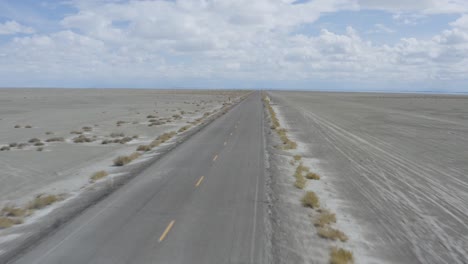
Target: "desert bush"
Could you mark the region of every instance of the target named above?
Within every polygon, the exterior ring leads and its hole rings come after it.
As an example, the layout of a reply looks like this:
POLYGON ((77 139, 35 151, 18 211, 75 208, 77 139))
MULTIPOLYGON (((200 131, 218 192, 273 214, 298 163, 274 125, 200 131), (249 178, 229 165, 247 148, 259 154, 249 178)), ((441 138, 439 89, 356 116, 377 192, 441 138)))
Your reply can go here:
POLYGON ((151 150, 151 146, 149 145, 140 145, 137 147, 137 151, 141 151, 145 152, 151 150))
POLYGON ((304 195, 301 201, 303 206, 305 207, 316 208, 320 207, 319 199, 316 194, 312 191, 307 191, 304 195))
POLYGON ((22 217, 26 215, 27 213, 27 209, 22 208, 8 205, 3 208, 0 213, 1 216, 12 217, 22 217))
POLYGON ((84 133, 81 131, 71 131, 70 134, 78 134, 79 135, 84 133))
POLYGON ((330 263, 333 264, 353 264, 354 262, 354 258, 352 252, 349 251, 341 248, 334 247, 331 249, 330 256, 330 263))
POLYGON ((45 144, 41 142, 37 142, 33 145, 36 146, 42 146, 45 144))
POLYGON ((28 141, 30 143, 36 143, 41 141, 41 140, 37 138, 33 138, 28 141))
POLYGON ((152 141, 149 146, 152 148, 155 147, 159 146, 162 142, 158 139, 156 139, 152 141))
POLYGON ((21 125, 15 125, 14 128, 21 128, 21 125))
POLYGON ((309 179, 316 180, 320 180, 320 176, 317 174, 313 172, 309 172, 306 174, 306 178, 309 179))
POLYGON ((17 146, 18 149, 21 149, 29 145, 26 143, 19 143, 17 146))
POLYGON ((139 138, 139 135, 133 135, 132 138, 135 139, 139 138))
POLYGON ((0 151, 9 151, 10 149, 10 147, 8 146, 2 146, 0 149, 0 151))
POLYGON ((192 126, 189 125, 187 125, 182 127, 178 130, 178 134, 179 133, 183 132, 187 130, 192 126))
POLYGON ((324 227, 330 224, 335 223, 336 223, 336 215, 327 210, 324 210, 320 212, 319 216, 315 219, 314 224, 314 226, 319 227, 324 227))
POLYGON ((90 178, 91 181, 94 182, 107 176, 108 176, 108 173, 107 172, 102 170, 102 171, 95 172, 90 178))
POLYGON ((317 231, 317 233, 320 237, 328 239, 335 240, 339 239, 342 242, 344 242, 348 240, 348 237, 342 232, 341 231, 328 226, 324 227, 319 227, 317 231))
POLYGON ((306 185, 307 181, 306 180, 301 173, 297 173, 297 171, 294 175, 296 180, 295 181, 294 186, 299 189, 304 189, 306 185))
POLYGON ((139 157, 141 155, 137 152, 135 152, 128 156, 120 156, 115 159, 114 160, 114 165, 117 166, 123 166, 129 163, 139 157))
POLYGON ((46 135, 53 135, 54 133, 50 131, 45 132, 46 135))
POLYGON ((32 126, 30 125, 26 125, 25 128, 32 128, 32 126))
POLYGON ((158 136, 157 140, 160 140, 162 144, 163 143, 170 139, 175 135, 176 135, 176 132, 175 131, 171 131, 171 132, 161 134, 163 135, 158 136))
POLYGON ((300 156, 302 155, 294 155, 294 160, 296 161, 300 161, 302 157, 300 156))
POLYGON ((62 142, 66 140, 62 137, 53 137, 48 139, 44 140, 47 142, 62 142))
POLYGON ((88 132, 92 131, 92 127, 88 126, 84 126, 83 128, 82 126, 82 130, 88 132))
POLYGON ((35 150, 38 151, 43 151, 43 147, 39 147, 35 150))
POLYGON ((39 194, 41 195, 37 195, 28 205, 28 209, 40 209, 52 204, 56 202, 61 200, 61 197, 60 197, 56 195, 51 195, 39 194))
POLYGON ((110 137, 114 138, 117 137, 124 137, 125 135, 124 133, 120 132, 114 132, 110 134, 110 137))
POLYGON ((0 217, 0 229, 3 229, 8 228, 12 226, 17 224, 21 224, 23 221, 20 219, 11 218, 7 217, 0 217))
POLYGON ((76 143, 88 143, 93 141, 93 139, 91 138, 89 138, 84 135, 80 135, 80 136, 73 138, 73 142, 76 143))
POLYGON ((153 115, 147 115, 147 117, 148 119, 155 118, 157 117, 153 115))
POLYGON ((112 140, 110 140, 104 139, 106 140, 102 140, 101 144, 108 144, 112 143, 112 140))
POLYGON ((132 139, 131 137, 125 137, 123 138, 118 142, 121 144, 125 144, 133 140, 132 139))
POLYGON ((15 147, 19 144, 16 143, 9 143, 9 147, 15 147))

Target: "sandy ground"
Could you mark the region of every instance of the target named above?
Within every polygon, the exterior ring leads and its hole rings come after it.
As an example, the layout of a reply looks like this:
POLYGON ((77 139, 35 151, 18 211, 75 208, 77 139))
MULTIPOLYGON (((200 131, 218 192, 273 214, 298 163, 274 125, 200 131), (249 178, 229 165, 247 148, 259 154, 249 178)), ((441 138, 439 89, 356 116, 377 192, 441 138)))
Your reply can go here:
POLYGON ((270 93, 292 136, 304 147, 297 152, 303 152, 311 167, 323 175, 317 192, 326 206, 337 213, 338 225, 350 238, 347 246, 353 250, 358 263, 468 263, 468 97, 440 95, 326 93, 305 92, 274 92, 270 93))
POLYGON ((221 108, 222 104, 234 99, 239 93, 224 91, 176 91, 121 89, 0 89, 0 148, 13 143, 29 143, 22 148, 14 147, 0 152, 0 205, 10 204, 19 205, 23 204, 39 193, 72 193, 89 184, 89 177, 96 171, 109 168, 112 164, 112 159, 119 155, 132 153, 138 145, 149 142, 162 133, 176 130, 194 120, 203 116, 204 112, 210 112, 221 108), (122 133, 130 137, 138 134, 138 137, 124 144, 116 143, 102 144, 103 140, 120 139, 124 137, 110 137, 110 133, 122 133), (81 131, 85 136, 95 141, 87 143, 74 143, 73 139, 80 135, 70 133, 74 131, 81 131), (44 146, 35 146, 27 141, 33 138, 40 139, 44 146), (164 124, 150 126, 150 119, 170 121, 164 124), (54 137, 64 137, 64 142, 45 142, 45 140, 54 137), (90 131, 84 131, 83 127, 90 127, 90 131), (157 116, 154 118, 147 118, 148 115, 157 116), (181 118, 173 117, 180 114, 181 118), (38 152, 39 147, 44 149, 38 152))

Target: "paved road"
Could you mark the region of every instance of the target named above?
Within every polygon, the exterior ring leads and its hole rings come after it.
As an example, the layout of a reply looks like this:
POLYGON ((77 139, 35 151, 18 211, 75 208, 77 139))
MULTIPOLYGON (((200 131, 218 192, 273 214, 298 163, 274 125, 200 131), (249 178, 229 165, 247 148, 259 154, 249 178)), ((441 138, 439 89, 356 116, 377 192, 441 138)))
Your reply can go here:
POLYGON ((69 264, 78 263, 159 263, 264 263, 264 212, 263 199, 264 173, 263 154, 262 109, 260 93, 253 93, 246 100, 174 150, 106 199, 92 207, 14 262, 19 263, 69 264))

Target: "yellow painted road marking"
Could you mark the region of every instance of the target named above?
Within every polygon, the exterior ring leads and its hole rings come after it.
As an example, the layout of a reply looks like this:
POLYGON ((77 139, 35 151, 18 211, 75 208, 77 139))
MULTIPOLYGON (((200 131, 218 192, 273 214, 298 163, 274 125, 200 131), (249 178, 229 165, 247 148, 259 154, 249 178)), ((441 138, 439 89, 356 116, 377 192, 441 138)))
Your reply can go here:
POLYGON ((216 161, 218 157, 218 155, 215 155, 213 159, 213 161, 216 161))
POLYGON ((195 186, 198 187, 200 185, 204 178, 204 176, 201 176, 199 180, 197 182, 195 186))
POLYGON ((164 240, 168 233, 171 229, 173 226, 175 222, 175 220, 172 220, 166 228, 162 235, 160 236, 159 241, 160 242, 164 240))

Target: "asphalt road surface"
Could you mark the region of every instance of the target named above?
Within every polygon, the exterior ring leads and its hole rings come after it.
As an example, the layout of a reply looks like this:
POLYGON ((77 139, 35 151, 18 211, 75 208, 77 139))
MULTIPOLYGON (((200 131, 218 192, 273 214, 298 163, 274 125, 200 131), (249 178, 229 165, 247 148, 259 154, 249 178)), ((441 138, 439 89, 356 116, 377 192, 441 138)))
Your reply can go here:
POLYGON ((148 168, 123 187, 70 222, 19 258, 14 263, 70 264, 75 263, 159 263, 265 263, 263 190, 264 182, 262 108, 260 93, 254 93, 225 115, 215 121, 148 168))

